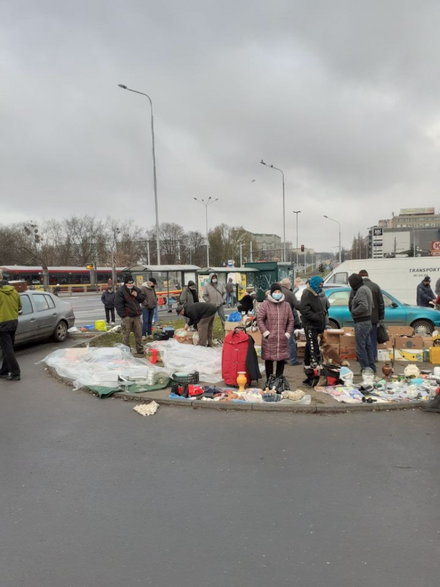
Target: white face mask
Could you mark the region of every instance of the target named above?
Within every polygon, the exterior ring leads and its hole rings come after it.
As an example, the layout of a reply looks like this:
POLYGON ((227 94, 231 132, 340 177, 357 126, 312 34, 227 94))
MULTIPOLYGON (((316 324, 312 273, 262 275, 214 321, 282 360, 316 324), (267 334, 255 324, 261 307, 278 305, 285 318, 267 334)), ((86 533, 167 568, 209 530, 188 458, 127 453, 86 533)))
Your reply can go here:
POLYGON ((212 283, 215 284, 217 284, 218 280, 214 278, 213 280, 212 278, 212 283))
POLYGON ((134 285, 135 284, 131 284, 127 283, 126 285, 128 289, 133 289, 134 285))

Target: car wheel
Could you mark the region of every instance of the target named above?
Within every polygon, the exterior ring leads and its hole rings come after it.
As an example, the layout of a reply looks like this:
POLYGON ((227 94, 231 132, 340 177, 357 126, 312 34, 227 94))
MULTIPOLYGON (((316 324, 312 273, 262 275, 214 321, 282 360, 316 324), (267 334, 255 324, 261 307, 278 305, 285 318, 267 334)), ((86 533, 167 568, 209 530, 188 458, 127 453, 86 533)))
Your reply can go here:
POLYGON ((53 337, 56 342, 63 342, 67 337, 67 324, 65 321, 61 320, 57 325, 55 329, 53 337))
POLYGON ((419 319, 419 320, 414 321, 411 325, 414 330, 414 334, 420 335, 423 336, 427 336, 431 335, 434 329, 434 327, 432 323, 428 320, 423 319, 419 319))
POLYGON ((337 322, 332 319, 329 319, 329 325, 331 329, 338 329, 340 328, 337 322))

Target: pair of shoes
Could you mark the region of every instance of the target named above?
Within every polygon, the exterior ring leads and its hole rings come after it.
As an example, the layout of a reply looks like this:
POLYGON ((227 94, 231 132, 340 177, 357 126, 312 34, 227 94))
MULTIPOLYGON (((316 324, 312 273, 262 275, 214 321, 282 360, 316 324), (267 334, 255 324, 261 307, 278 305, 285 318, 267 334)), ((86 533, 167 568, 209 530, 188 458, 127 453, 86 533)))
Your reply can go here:
POLYGON ((13 375, 10 373, 7 375, 6 375, 5 379, 9 381, 20 381, 21 378, 20 375, 13 375))

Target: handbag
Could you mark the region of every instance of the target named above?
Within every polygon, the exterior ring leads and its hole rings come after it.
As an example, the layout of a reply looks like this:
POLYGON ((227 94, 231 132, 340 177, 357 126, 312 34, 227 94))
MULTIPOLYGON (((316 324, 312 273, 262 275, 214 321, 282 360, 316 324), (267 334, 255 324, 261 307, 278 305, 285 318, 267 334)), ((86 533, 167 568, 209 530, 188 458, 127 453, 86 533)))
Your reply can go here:
POLYGON ((387 342, 389 338, 388 332, 385 326, 381 323, 380 322, 377 326, 377 335, 376 333, 377 342, 380 344, 387 342))

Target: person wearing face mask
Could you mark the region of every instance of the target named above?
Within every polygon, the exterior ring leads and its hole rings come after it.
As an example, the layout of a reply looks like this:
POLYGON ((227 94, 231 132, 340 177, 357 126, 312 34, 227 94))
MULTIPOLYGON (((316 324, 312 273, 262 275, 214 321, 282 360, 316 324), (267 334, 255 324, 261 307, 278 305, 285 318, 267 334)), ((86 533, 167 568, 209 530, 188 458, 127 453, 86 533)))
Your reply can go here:
POLYGON ((115 293, 112 284, 109 284, 102 294, 101 300, 104 305, 106 318, 106 323, 115 325, 115 293))
POLYGON ((319 276, 314 276, 310 278, 306 289, 302 292, 300 308, 301 320, 304 329, 306 340, 306 345, 304 359, 304 370, 307 378, 302 383, 311 386, 317 385, 319 378, 319 367, 321 359, 318 336, 323 333, 326 323, 326 312, 320 296, 323 285, 323 278, 319 276))
POLYGON ((226 319, 224 311, 225 296, 226 294, 224 286, 218 282, 218 277, 215 273, 210 275, 208 284, 205 287, 203 295, 203 299, 207 302, 215 305, 217 309, 217 313, 221 320, 223 328, 226 319))
POLYGON ((281 290, 282 286, 278 283, 273 283, 266 298, 260 305, 257 312, 257 324, 262 334, 262 357, 265 361, 265 365, 267 380, 265 386, 270 388, 274 370, 274 363, 276 360, 276 368, 275 377, 283 376, 285 363, 289 358, 290 354, 288 340, 293 335, 294 323, 293 315, 290 304, 285 301, 285 297, 281 290))
POLYGON ((183 290, 180 296, 179 301, 179 305, 187 306, 200 301, 199 299, 196 286, 193 280, 189 280, 187 286, 183 290))
POLYGON ((155 278, 152 277, 142 284, 141 290, 145 297, 142 303, 142 337, 151 336, 152 332, 152 326, 154 314, 157 307, 157 296, 155 291, 155 287, 157 282, 155 278))
POLYGON ((122 321, 121 325, 123 337, 123 345, 130 346, 129 341, 130 333, 133 332, 135 338, 136 348, 136 353, 143 355, 141 315, 142 312, 141 305, 145 298, 145 296, 140 289, 135 286, 132 275, 125 275, 123 284, 118 290, 115 296, 115 308, 122 321))

